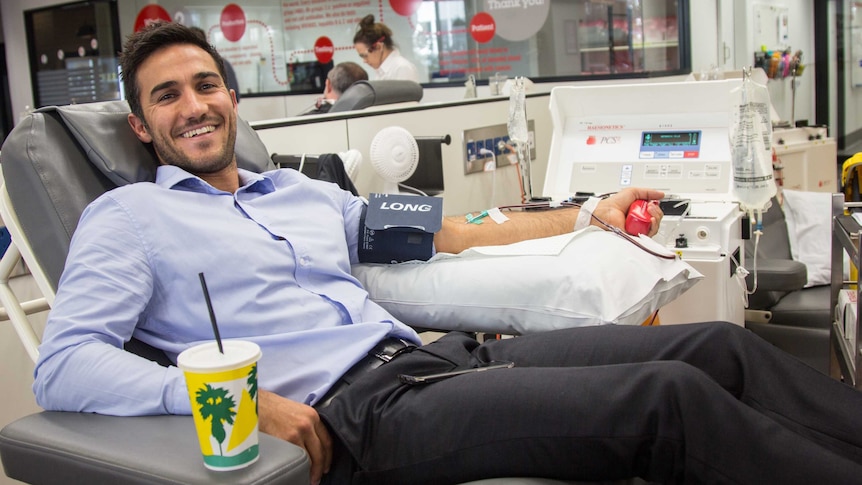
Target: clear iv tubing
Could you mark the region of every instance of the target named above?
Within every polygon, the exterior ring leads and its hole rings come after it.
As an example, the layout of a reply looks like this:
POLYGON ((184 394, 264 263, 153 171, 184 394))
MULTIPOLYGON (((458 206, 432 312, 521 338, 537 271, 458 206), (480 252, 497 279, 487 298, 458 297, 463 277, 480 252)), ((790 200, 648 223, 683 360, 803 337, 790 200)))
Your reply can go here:
POLYGON ((660 231, 656 236, 662 236, 661 239, 665 244, 668 242, 668 238, 673 236, 677 234, 677 230, 681 225, 684 219, 689 216, 691 208, 690 199, 682 199, 673 206, 674 210, 685 203, 686 206, 682 214, 680 214, 679 218, 676 224, 668 231, 664 232, 660 231))
POLYGON ((532 199, 531 177, 529 164, 529 149, 527 145, 523 143, 516 144, 516 149, 519 161, 522 194, 522 202, 526 203, 527 201, 532 199))
POLYGON ((757 289, 758 283, 757 260, 758 247, 760 238, 763 232, 762 210, 757 210, 755 215, 755 211, 749 210, 749 215, 754 222, 755 220, 755 228, 754 235, 755 237, 754 244, 752 268, 753 275, 753 281, 752 288, 745 291, 746 295, 752 295, 757 289))
MULTIPOLYGON (((677 256, 668 254, 661 254, 643 245, 636 239, 619 228, 610 224, 596 216, 595 214, 591 214, 591 218, 597 222, 607 230, 625 239, 647 253, 663 259, 675 260, 677 256)), ((555 207, 549 202, 535 202, 516 205, 501 206, 497 208, 501 210, 524 209, 550 209, 555 207)), ((564 207, 582 207, 579 203, 565 201, 560 203, 559 206, 564 207)))

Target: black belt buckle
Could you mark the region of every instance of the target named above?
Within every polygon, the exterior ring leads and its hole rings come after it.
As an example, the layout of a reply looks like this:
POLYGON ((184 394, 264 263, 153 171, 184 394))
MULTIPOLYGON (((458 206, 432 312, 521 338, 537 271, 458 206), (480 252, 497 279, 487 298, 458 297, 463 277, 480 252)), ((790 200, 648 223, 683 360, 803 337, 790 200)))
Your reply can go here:
POLYGON ((398 338, 386 338, 368 353, 370 355, 378 359, 384 363, 388 363, 403 353, 413 349, 416 346, 413 344, 398 338))
POLYGON ((323 397, 314 407, 322 409, 329 406, 333 399, 363 375, 368 372, 390 362, 398 356, 411 351, 416 347, 416 345, 402 339, 391 337, 383 340, 368 352, 366 357, 363 358, 338 379, 323 397))

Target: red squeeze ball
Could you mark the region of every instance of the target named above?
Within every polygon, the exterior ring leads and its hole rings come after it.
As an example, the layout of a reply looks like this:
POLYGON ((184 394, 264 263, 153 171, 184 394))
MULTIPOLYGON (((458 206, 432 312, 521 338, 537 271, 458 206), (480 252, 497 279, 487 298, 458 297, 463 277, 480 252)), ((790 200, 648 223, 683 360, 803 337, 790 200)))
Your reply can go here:
POLYGON ((632 235, 649 234, 651 223, 651 217, 648 211, 650 201, 640 199, 634 201, 629 208, 626 219, 625 226, 626 232, 632 235))

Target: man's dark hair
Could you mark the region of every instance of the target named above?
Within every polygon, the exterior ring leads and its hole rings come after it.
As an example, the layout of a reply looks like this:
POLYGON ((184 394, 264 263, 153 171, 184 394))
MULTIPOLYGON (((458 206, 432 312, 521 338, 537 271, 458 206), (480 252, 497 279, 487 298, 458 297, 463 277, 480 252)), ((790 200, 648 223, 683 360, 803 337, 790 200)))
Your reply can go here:
POLYGON ((205 41, 207 41, 207 35, 205 31, 201 28, 196 26, 190 26, 189 28, 193 31, 198 34, 199 37, 205 41))
POLYGON ((144 120, 140 99, 140 91, 137 81, 137 74, 139 66, 156 51, 175 44, 189 44, 199 47, 208 53, 215 62, 222 79, 225 83, 227 78, 223 60, 214 47, 207 42, 206 36, 202 36, 192 28, 173 22, 157 21, 130 35, 125 42, 123 50, 120 55, 122 78, 125 94, 131 110, 139 119, 144 120))
POLYGON ((327 76, 334 92, 340 95, 355 82, 361 80, 368 80, 368 73, 358 63, 347 61, 338 64, 331 70, 327 76))

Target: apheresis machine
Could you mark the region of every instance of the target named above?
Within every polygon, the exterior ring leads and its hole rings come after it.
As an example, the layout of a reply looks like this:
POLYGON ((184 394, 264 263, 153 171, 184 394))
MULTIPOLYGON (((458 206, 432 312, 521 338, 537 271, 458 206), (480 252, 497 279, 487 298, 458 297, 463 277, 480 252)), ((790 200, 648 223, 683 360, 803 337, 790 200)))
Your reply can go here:
MULTIPOLYGON (((750 228, 734 187, 734 169, 732 133, 739 120, 738 99, 741 80, 724 80, 569 87, 553 88, 550 99, 553 135, 549 161, 542 195, 554 201, 570 200, 574 197, 612 193, 627 187, 645 187, 664 191, 667 199, 661 203, 665 214, 656 240, 674 250, 684 260, 704 275, 704 279, 658 312, 662 324, 722 320, 744 325, 744 280, 737 268, 742 264, 744 232, 750 228)), ((744 179, 762 186, 774 184, 770 166, 768 177, 749 177, 744 179)), ((769 115, 755 111, 751 119, 769 115)))

